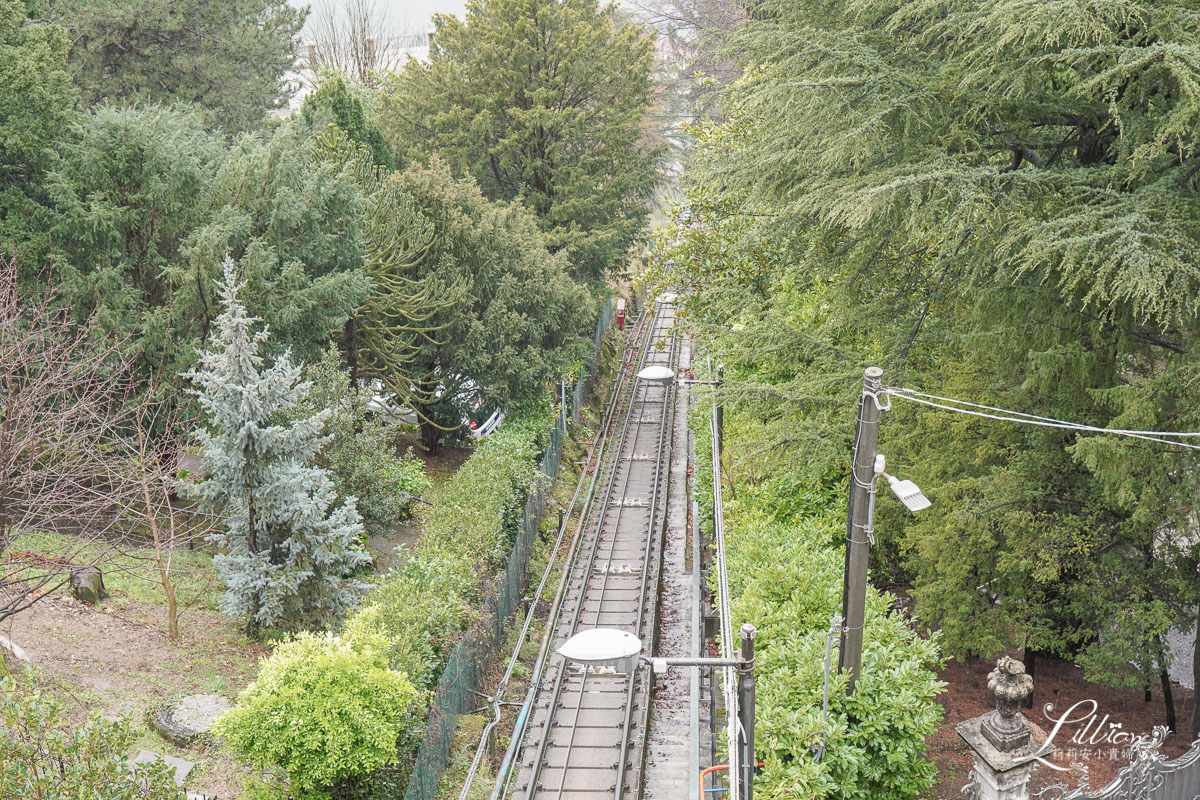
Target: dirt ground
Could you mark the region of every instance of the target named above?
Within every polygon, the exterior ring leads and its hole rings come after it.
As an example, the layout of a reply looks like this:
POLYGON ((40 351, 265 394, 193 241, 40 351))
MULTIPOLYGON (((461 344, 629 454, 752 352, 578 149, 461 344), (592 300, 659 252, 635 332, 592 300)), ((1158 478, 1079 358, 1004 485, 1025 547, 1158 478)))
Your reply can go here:
MULTIPOLYGON (((1161 693, 1156 685, 1150 704, 1145 703, 1142 690, 1115 689, 1084 681, 1081 668, 1060 659, 1039 658, 1036 668, 1033 709, 1024 709, 1025 717, 1047 733, 1055 726, 1044 713, 1045 704, 1053 704, 1056 718, 1078 701, 1096 700, 1097 723, 1082 737, 1086 740, 1102 725, 1121 724, 1122 730, 1138 734, 1149 733, 1155 725, 1165 725, 1165 707, 1161 693)), ((939 677, 949 685, 939 699, 945 710, 944 723, 930 741, 930 756, 938 767, 938 780, 929 796, 938 800, 958 800, 962 786, 966 784, 973 760, 970 750, 953 729, 956 724, 994 709, 987 685, 987 675, 994 667, 994 660, 970 659, 964 662, 951 662, 939 677)), ((1087 783, 1094 788, 1104 787, 1128 761, 1128 755, 1107 745, 1072 744, 1069 740, 1083 725, 1065 725, 1055 738, 1066 752, 1063 757, 1051 759, 1061 766, 1086 765, 1087 783)), ((1036 788, 1056 783, 1079 784, 1084 778, 1080 767, 1060 773, 1044 767, 1034 774, 1032 785, 1036 788)), ((1173 688, 1178 723, 1182 728, 1189 723, 1194 693, 1176 684, 1173 688)), ((1185 733, 1171 733, 1160 751, 1170 759, 1186 751, 1190 744, 1185 733)), ((1090 706, 1073 715, 1073 720, 1090 706)))
POLYGON ((162 630, 161 607, 114 597, 93 608, 61 593, 6 621, 3 632, 24 649, 39 672, 39 683, 67 702, 72 720, 82 721, 90 709, 100 708, 110 720, 128 715, 135 726, 146 730, 137 746, 156 752, 183 757, 198 764, 188 780, 188 789, 212 793, 223 799, 240 796, 239 769, 211 747, 177 748, 148 728, 147 713, 190 693, 217 693, 231 697, 254 677, 258 660, 268 652, 265 646, 248 641, 229 619, 210 609, 196 608, 186 611, 181 618, 181 640, 174 643, 162 630))

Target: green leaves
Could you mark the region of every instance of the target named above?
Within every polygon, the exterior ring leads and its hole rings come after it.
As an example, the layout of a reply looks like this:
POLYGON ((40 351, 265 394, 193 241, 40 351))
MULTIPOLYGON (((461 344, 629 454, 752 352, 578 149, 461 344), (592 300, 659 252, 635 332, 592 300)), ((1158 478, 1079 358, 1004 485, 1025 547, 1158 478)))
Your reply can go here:
POLYGON ((421 697, 405 675, 388 668, 386 658, 371 649, 356 647, 331 634, 302 634, 279 645, 264 662, 256 680, 239 694, 236 707, 218 719, 213 730, 234 753, 259 769, 283 770, 290 779, 291 791, 307 798, 327 798, 329 788, 340 781, 397 762, 397 740, 414 734, 417 724, 414 713, 421 697))
POLYGON ((521 200, 535 213, 552 252, 565 252, 576 278, 595 280, 624 269, 630 248, 643 231, 658 152, 643 141, 642 122, 652 100, 649 72, 652 60, 652 43, 635 24, 620 24, 612 7, 599 8, 597 0, 487 0, 470 7, 464 19, 436 16, 435 45, 427 62, 411 61, 386 89, 380 109, 380 124, 400 154, 423 161, 436 154, 447 161, 456 173, 473 177, 490 199, 521 200))
POLYGON ((73 75, 88 107, 107 101, 195 105, 204 110, 207 125, 233 131, 260 126, 268 110, 278 107, 286 93, 285 75, 292 69, 299 35, 306 13, 281 0, 238 0, 216 4, 202 0, 177 0, 168 6, 148 0, 131 3, 115 0, 49 0, 46 14, 69 30, 71 42, 70 59, 73 75))
POLYGON ((0 5, 0 188, 15 177, 26 179, 34 177, 44 160, 44 149, 54 139, 75 113, 76 94, 64 64, 68 43, 66 31, 59 26, 35 23, 28 19, 24 4, 16 0, 1 0, 0 5))
MULTIPOLYGON (((842 576, 843 498, 827 490, 814 470, 801 468, 785 476, 790 486, 808 485, 812 495, 805 510, 780 522, 776 493, 768 489, 746 488, 725 508, 730 580, 735 622, 751 622, 758 627, 756 650, 758 736, 756 756, 767 764, 756 781, 756 792, 765 797, 894 798, 916 798, 931 784, 935 766, 925 759, 926 738, 936 730, 943 710, 933 699, 943 689, 931 670, 940 661, 937 640, 918 637, 902 615, 889 612, 890 597, 870 588, 864 634, 863 672, 854 695, 846 699, 844 677, 836 675, 837 650, 834 644, 829 727, 822 727, 823 658, 828 625, 841 606, 842 576), (810 748, 822 742, 828 750, 822 762, 814 761, 810 748)), ((728 416, 727 442, 736 448, 742 424, 728 416)))
MULTIPOLYGON (((91 800, 184 800, 184 791, 174 785, 171 768, 161 761, 137 767, 136 778, 127 754, 139 737, 127 720, 108 721, 97 711, 91 712, 84 724, 77 724, 67 717, 62 703, 33 686, 19 685, 12 677, 4 676, 0 683, 0 795, 27 800, 58 800, 62 798, 87 798, 91 800)), ((36 684, 36 672, 26 674, 24 683, 36 684)))
MULTIPOLYGON (((767 463, 747 477, 756 482, 798 451, 842 476, 863 366, 882 366, 889 384, 1101 427, 1177 431, 1200 430, 1194 395, 1200 324, 1199 130, 1200 27, 1189 3, 1130 0, 958 2, 762 0, 728 43, 747 69, 723 97, 724 120, 699 126, 685 203, 660 239, 659 281, 688 289, 686 313, 735 377, 722 393, 760 421, 745 446, 767 463)), ((1200 551, 1186 534, 1197 488, 1195 451, 1119 438, 1010 424, 898 405, 884 416, 880 444, 891 465, 920 484, 935 505, 915 518, 880 503, 873 562, 888 579, 911 582, 921 617, 942 632, 948 653, 989 655, 1022 646, 1081 660, 1095 678, 1119 684, 1152 678, 1169 657, 1158 645, 1167 616, 1189 629, 1200 592, 1200 551), (1170 598, 1170 613, 1151 597, 1170 598)), ((804 515, 807 502, 777 486, 779 510, 804 515)))

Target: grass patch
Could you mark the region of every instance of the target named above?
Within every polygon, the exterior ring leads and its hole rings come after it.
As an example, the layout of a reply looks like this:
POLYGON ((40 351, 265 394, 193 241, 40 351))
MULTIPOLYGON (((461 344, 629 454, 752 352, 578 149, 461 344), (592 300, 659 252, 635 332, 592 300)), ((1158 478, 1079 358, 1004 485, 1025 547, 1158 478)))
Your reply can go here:
MULTIPOLYGON (((69 562, 76 564, 94 563, 102 570, 105 587, 110 595, 142 603, 166 605, 152 543, 121 545, 101 540, 82 542, 77 537, 66 534, 42 532, 26 532, 16 537, 7 549, 10 554, 21 553, 23 560, 32 556, 45 559, 49 563, 69 562)), ((213 570, 211 554, 198 550, 177 550, 171 558, 171 578, 175 585, 180 609, 198 606, 215 610, 224 588, 213 570)), ((23 571, 29 576, 43 569, 37 567, 30 567, 23 571)))

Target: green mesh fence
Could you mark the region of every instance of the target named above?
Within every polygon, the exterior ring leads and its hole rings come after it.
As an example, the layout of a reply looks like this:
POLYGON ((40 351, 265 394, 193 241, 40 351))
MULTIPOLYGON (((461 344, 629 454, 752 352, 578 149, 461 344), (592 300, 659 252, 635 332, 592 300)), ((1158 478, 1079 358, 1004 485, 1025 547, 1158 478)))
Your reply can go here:
MULTIPOLYGON (((541 459, 542 478, 527 498, 521 522, 504 574, 484 599, 480 616, 453 648, 436 688, 426 726, 425 735, 408 780, 403 800, 434 800, 440 779, 448 763, 454 734, 460 714, 476 712, 481 705, 482 678, 489 662, 503 642, 507 626, 520 601, 537 532, 560 465, 565 432, 564 415, 559 415, 541 459)), ((578 423, 584 397, 595 374, 601 348, 612 319, 612 303, 609 299, 601 309, 595 331, 593 351, 579 373, 570 403, 570 416, 578 423)), ((398 797, 398 787, 387 787, 379 796, 398 797)))

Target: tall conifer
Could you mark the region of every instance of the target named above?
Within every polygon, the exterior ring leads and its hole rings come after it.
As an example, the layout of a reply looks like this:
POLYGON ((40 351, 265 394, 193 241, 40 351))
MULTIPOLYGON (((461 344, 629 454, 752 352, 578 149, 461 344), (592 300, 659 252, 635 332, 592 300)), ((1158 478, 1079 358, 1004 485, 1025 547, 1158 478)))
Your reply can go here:
POLYGON ((280 425, 279 414, 294 406, 308 388, 299 381, 300 370, 287 352, 266 369, 258 350, 268 337, 267 329, 254 330, 254 322, 238 299, 239 288, 232 259, 227 258, 218 287, 224 308, 199 367, 184 374, 198 387, 194 392, 211 425, 195 433, 208 475, 189 489, 205 510, 223 514, 226 525, 214 538, 225 549, 213 562, 227 588, 221 607, 230 616, 246 614, 251 634, 261 625, 310 626, 339 615, 355 605, 367 585, 351 577, 353 572, 370 561, 362 546, 363 525, 353 496, 336 506, 334 486, 325 471, 309 463, 328 437, 321 435, 328 410, 280 425))

